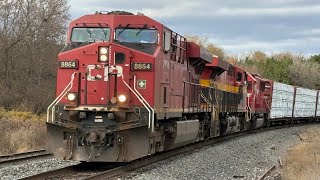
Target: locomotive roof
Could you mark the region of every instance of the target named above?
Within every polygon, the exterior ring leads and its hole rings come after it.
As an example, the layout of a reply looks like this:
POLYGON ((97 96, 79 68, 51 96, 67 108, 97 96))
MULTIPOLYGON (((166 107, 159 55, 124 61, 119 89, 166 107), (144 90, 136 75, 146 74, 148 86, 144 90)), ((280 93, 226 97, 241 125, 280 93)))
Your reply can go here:
POLYGON ((142 26, 146 24, 155 28, 158 29, 162 28, 163 26, 162 24, 142 14, 139 14, 135 15, 131 13, 127 13, 120 11, 115 11, 108 13, 98 13, 85 15, 78 18, 70 22, 70 27, 81 26, 89 26, 93 27, 106 26, 111 26, 115 27, 131 25, 133 26, 140 25, 142 26))

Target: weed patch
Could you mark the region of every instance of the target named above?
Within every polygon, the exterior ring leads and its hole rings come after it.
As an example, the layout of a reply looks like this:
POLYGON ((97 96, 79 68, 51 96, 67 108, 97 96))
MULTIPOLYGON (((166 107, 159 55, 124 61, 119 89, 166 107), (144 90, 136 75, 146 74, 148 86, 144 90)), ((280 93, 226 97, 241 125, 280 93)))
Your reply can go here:
POLYGON ((34 150, 45 148, 46 136, 45 115, 38 116, 29 112, 7 111, 0 108, 0 130, 1 134, 0 141, 1 146, 0 149, 0 154, 6 154, 19 153, 34 150))
POLYGON ((290 180, 301 180, 318 179, 320 176, 320 128, 309 128, 306 132, 299 134, 300 140, 301 138, 301 142, 289 150, 285 160, 284 166, 282 170, 283 178, 290 180))

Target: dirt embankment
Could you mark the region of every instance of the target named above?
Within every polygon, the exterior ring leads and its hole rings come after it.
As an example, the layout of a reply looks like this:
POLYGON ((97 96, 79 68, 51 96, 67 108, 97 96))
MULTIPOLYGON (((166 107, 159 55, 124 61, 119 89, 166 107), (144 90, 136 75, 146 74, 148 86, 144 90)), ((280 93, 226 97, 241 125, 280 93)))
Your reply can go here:
POLYGON ((287 151, 288 153, 283 162, 283 166, 281 169, 282 179, 289 180, 307 180, 320 179, 320 128, 313 127, 309 129, 305 132, 298 134, 298 135, 301 140, 302 141, 287 151))

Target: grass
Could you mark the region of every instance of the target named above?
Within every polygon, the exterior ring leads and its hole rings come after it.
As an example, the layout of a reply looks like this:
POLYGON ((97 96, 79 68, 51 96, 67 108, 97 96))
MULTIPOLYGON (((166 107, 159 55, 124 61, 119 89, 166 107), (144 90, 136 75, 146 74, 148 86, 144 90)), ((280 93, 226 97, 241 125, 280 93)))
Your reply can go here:
POLYGON ((302 139, 300 143, 296 145, 289 150, 285 160, 284 165, 282 169, 282 175, 283 179, 294 180, 306 180, 319 179, 320 175, 320 129, 315 127, 307 130, 306 132, 299 134, 300 138, 302 139))
POLYGON ((1 134, 0 141, 1 146, 0 149, 0 154, 2 155, 6 154, 19 153, 34 150, 41 149, 45 147, 46 135, 45 116, 43 115, 40 116, 32 114, 31 112, 7 111, 1 108, 0 109, 0 130, 1 134))

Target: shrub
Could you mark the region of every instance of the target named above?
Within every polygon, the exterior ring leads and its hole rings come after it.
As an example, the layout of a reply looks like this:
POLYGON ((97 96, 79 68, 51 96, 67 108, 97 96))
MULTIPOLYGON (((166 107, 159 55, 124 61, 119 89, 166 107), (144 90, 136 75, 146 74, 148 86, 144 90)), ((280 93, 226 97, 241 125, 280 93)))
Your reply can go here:
POLYGON ((0 109, 0 129, 2 136, 0 139, 1 148, 0 149, 0 154, 8 154, 17 153, 34 150, 41 149, 45 148, 46 136, 45 115, 35 115, 30 112, 7 111, 1 108, 0 109))

